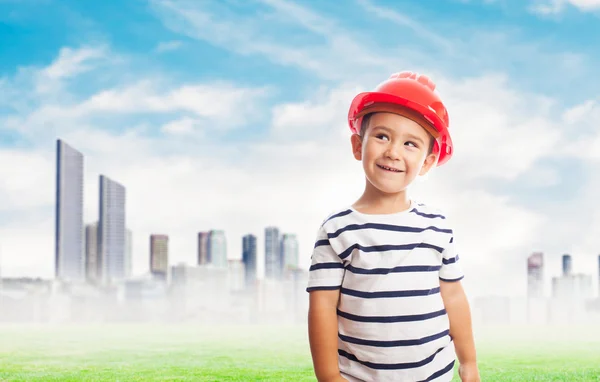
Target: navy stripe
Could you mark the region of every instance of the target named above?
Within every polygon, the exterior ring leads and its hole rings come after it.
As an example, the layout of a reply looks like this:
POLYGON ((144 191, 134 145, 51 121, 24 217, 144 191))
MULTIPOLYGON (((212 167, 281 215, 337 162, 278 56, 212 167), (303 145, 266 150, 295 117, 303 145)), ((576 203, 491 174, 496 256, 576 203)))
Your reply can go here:
POLYGON ((435 353, 428 357, 420 361, 416 362, 404 363, 388 364, 376 363, 358 360, 355 355, 349 353, 341 349, 338 349, 338 354, 368 367, 372 369, 391 370, 407 369, 416 368, 423 366, 431 362, 439 352, 440 352, 445 348, 439 348, 435 353))
POLYGON ((427 379, 419 381, 420 382, 428 382, 433 380, 449 372, 453 369, 455 364, 455 360, 452 361, 452 362, 442 369, 429 376, 427 379))
POLYGON ((421 345, 444 337, 449 334, 449 330, 446 330, 439 333, 425 337, 417 339, 406 340, 384 341, 368 340, 356 338, 340 334, 337 334, 341 340, 345 342, 368 346, 379 347, 391 347, 410 346, 421 345))
POLYGON ((351 224, 339 229, 333 233, 327 233, 329 240, 338 236, 342 233, 348 231, 360 230, 365 229, 372 229, 389 231, 402 232, 419 233, 428 230, 444 233, 452 233, 452 229, 446 229, 440 228, 433 226, 423 227, 425 228, 417 227, 401 226, 385 224, 375 223, 367 223, 363 224, 351 224))
POLYGON ((331 269, 344 268, 343 264, 342 263, 334 262, 330 262, 326 263, 319 263, 315 264, 310 267, 309 271, 312 271, 322 269, 331 269))
POLYGON ((351 246, 339 254, 340 259, 344 259, 350 255, 353 250, 358 249, 364 252, 380 252, 394 250, 412 250, 416 248, 428 248, 433 249, 440 253, 443 253, 443 248, 435 246, 431 244, 425 243, 411 243, 413 244, 393 245, 384 245, 365 247, 359 244, 355 244, 351 246))
POLYGON ((344 294, 353 296, 358 297, 371 299, 372 298, 386 298, 405 297, 426 296, 436 294, 440 292, 440 287, 435 288, 422 290, 412 290, 390 291, 368 292, 361 291, 344 288, 341 289, 341 293, 344 294))
POLYGON ((341 288, 341 284, 340 286, 322 286, 310 287, 306 288, 307 293, 308 292, 320 290, 336 290, 341 288))
POLYGON ((434 318, 446 314, 446 310, 444 309, 430 313, 414 315, 394 316, 360 316, 351 314, 341 311, 338 308, 337 314, 341 317, 354 321, 361 322, 388 323, 403 322, 420 321, 434 318))
POLYGON ((432 219, 437 218, 445 219, 447 218, 443 215, 439 214, 431 214, 423 213, 419 211, 415 208, 413 208, 410 212, 423 217, 432 219))
POLYGON ((328 239, 322 239, 324 240, 319 240, 315 243, 314 248, 317 248, 319 246, 331 245, 328 239))
POLYGON ((344 211, 343 211, 333 215, 326 219, 322 224, 323 225, 329 221, 335 218, 345 216, 353 212, 351 211, 353 210, 349 209, 344 211))
POLYGON ((453 237, 451 237, 449 244, 450 242, 450 244, 453 243, 453 237))
POLYGON ((349 265, 345 269, 349 271, 356 274, 381 274, 383 275, 391 273, 417 272, 428 272, 439 271, 441 268, 441 266, 400 266, 392 268, 379 268, 369 269, 359 268, 349 265))
POLYGON ((454 282, 462 280, 464 277, 465 276, 461 276, 461 277, 453 279, 447 279, 440 277, 438 278, 441 280, 447 282, 454 282))
POLYGON ((443 258, 442 260, 443 264, 447 264, 446 265, 454 263, 458 261, 459 260, 459 256, 457 254, 455 257, 447 259, 443 258))

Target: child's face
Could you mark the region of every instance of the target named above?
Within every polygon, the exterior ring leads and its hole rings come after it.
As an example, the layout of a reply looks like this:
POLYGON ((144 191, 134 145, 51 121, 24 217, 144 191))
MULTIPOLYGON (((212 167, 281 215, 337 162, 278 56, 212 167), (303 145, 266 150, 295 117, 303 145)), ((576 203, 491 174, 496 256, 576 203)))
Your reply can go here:
POLYGON ((418 175, 425 175, 435 162, 435 154, 428 154, 429 143, 431 138, 424 128, 413 120, 397 114, 381 112, 373 115, 362 139, 357 135, 353 135, 352 140, 353 149, 355 158, 362 161, 366 177, 372 186, 385 193, 398 193, 404 191, 418 175))

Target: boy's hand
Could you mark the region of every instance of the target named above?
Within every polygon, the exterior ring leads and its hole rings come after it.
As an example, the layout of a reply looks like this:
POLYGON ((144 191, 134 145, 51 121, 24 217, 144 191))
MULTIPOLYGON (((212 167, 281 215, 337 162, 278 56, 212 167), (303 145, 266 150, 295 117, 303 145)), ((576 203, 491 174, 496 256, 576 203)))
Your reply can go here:
POLYGON ((462 382, 480 382, 480 378, 478 368, 476 363, 467 363, 459 365, 459 375, 462 382))

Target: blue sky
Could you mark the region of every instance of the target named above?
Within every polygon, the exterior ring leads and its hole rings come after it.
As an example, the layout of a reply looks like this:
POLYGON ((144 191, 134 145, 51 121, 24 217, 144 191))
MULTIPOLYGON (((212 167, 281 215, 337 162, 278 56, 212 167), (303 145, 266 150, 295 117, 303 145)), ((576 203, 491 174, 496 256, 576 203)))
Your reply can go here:
POLYGON ((97 176, 103 172, 128 188, 128 223, 134 234, 134 271, 141 275, 147 268, 147 242, 150 232, 171 235, 171 262, 193 262, 195 250, 194 232, 215 228, 226 230, 230 258, 240 257, 242 234, 253 233, 259 237, 261 257, 264 226, 275 225, 300 236, 301 264, 306 266, 316 226, 337 204, 350 203, 359 196, 363 181, 360 168, 349 155, 349 134, 344 120, 350 100, 359 91, 370 89, 396 71, 413 70, 431 75, 448 104, 457 156, 416 187, 415 194, 451 213, 464 237, 465 269, 471 272, 471 289, 482 289, 485 280, 499 280, 484 292, 500 292, 500 283, 510 274, 517 294, 524 287, 524 258, 535 249, 548 253, 549 276, 558 273, 558 257, 567 251, 574 254, 574 269, 590 273, 599 250, 600 208, 594 204, 600 184, 593 176, 599 168, 600 81, 595 68, 600 66, 600 2, 596 0, 550 0, 546 1, 458 0, 424 2, 359 0, 339 2, 268 0, 256 1, 104 1, 0 0, 0 158, 2 162, 0 194, 5 200, 0 219, 0 271, 7 275, 52 275, 54 140, 61 137, 86 154, 85 221, 97 220, 97 176))

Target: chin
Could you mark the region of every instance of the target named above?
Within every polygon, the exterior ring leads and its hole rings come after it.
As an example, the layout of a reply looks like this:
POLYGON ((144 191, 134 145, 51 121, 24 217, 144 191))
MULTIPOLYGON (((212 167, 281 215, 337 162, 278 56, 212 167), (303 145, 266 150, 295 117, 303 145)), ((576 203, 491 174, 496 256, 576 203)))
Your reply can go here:
POLYGON ((374 188, 375 188, 379 191, 386 194, 395 194, 400 193, 405 191, 406 189, 405 185, 398 185, 380 184, 371 182, 374 188))

